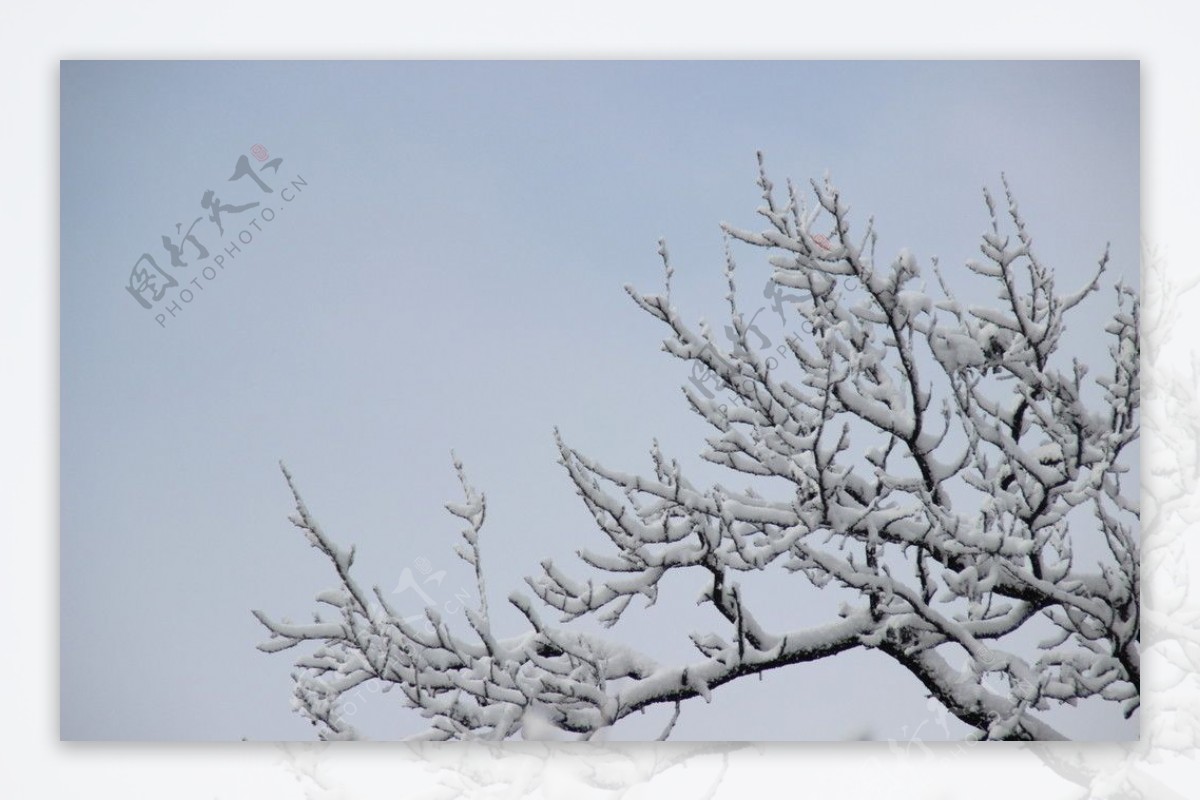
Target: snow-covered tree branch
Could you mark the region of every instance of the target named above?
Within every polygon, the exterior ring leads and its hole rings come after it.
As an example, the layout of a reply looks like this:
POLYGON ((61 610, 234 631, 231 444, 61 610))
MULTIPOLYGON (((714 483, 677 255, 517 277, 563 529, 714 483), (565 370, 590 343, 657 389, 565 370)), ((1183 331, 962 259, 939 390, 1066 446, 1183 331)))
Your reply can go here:
POLYGON ((685 400, 713 431, 701 456, 752 483, 745 489, 695 485, 655 442, 646 474, 611 469, 577 450, 555 431, 561 464, 610 547, 578 552, 592 576, 584 579, 548 560, 527 584, 538 602, 519 592, 508 596, 528 625, 512 637, 493 630, 480 547, 487 503, 455 461, 464 497, 446 508, 464 524, 457 553, 475 573, 479 604, 453 623, 430 607, 419 624, 398 614, 377 587, 366 591, 352 576, 353 555, 320 530, 285 469, 297 505, 293 521, 334 566, 338 584, 317 597, 333 614, 296 626, 255 613, 272 635, 261 648, 274 653, 312 640, 317 647, 295 661, 295 705, 328 739, 357 736, 337 707, 339 696, 367 681, 394 688, 429 721, 433 739, 530 737, 536 721, 586 739, 640 710, 660 704, 672 711, 661 737, 669 737, 684 700, 709 695, 736 679, 857 649, 874 649, 917 678, 935 698, 983 739, 1054 740, 1063 736, 1044 720, 1047 710, 1096 696, 1132 714, 1140 702, 1138 492, 1132 476, 1139 433, 1139 298, 1130 286, 1102 287, 1108 252, 1080 285, 1059 288, 1054 272, 1035 255, 1032 235, 1006 182, 1002 200, 984 192, 989 224, 965 289, 904 251, 889 262, 877 262, 873 226, 856 231, 841 195, 829 181, 777 191, 761 167, 761 231, 725 225, 730 339, 723 345, 706 324, 691 325, 670 300, 673 269, 665 244, 659 244, 667 285, 659 296, 626 288, 637 305, 667 328, 664 350, 720 384, 724 397, 685 384, 685 400), (582 617, 612 627, 640 596, 652 602, 669 571, 701 575, 721 626, 689 634, 698 656, 685 664, 663 665, 619 642, 567 624, 582 617), (788 338, 782 364, 756 350, 754 326, 739 309, 733 246, 765 250, 775 286, 784 290, 804 324, 788 338), (838 593, 842 610, 820 625, 776 628, 755 607, 741 586, 772 564, 796 574, 797 592, 838 593), (1087 365, 1064 346, 1067 320, 1085 298, 1111 292, 1105 363, 1087 365), (992 304, 967 302, 980 288, 992 290, 992 304))

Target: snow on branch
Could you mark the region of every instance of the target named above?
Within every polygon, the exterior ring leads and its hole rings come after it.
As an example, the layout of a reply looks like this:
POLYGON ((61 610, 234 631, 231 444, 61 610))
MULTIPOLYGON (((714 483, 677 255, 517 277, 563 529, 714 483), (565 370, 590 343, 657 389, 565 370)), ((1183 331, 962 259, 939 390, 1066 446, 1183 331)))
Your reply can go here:
POLYGON ((780 198, 759 157, 762 229, 723 226, 731 244, 764 252, 774 282, 803 322, 774 359, 764 359, 751 335, 763 336, 738 310, 735 256, 726 251, 731 343, 723 346, 703 324, 694 328, 670 302, 672 269, 665 241, 657 246, 666 276, 663 296, 626 289, 639 307, 666 326, 665 351, 715 380, 728 397, 719 398, 696 382, 683 388, 687 405, 712 429, 701 457, 740 475, 777 480, 778 495, 693 484, 654 442, 648 474, 612 469, 581 453, 554 431, 561 466, 607 542, 605 551, 577 550, 590 578, 547 560, 527 584, 537 601, 517 592, 508 597, 528 624, 516 637, 493 633, 481 546, 487 505, 454 459, 464 498, 446 508, 465 525, 456 552, 474 571, 479 601, 455 627, 431 607, 420 624, 393 611, 378 588, 366 592, 351 575, 355 552, 341 548, 318 527, 285 469, 297 509, 292 521, 335 568, 337 585, 317 596, 334 614, 297 626, 254 613, 271 634, 259 648, 270 653, 308 643, 313 650, 296 660, 295 706, 327 739, 357 736, 338 707, 341 695, 367 681, 394 689, 430 723, 426 738, 445 739, 565 736, 587 739, 648 706, 664 707, 664 738, 674 730, 683 702, 742 677, 862 648, 877 650, 914 676, 952 713, 984 739, 1062 739, 1043 714, 1093 696, 1119 705, 1128 716, 1139 704, 1140 645, 1138 502, 1129 474, 1140 430, 1139 298, 1131 288, 1117 284, 1110 320, 1095 332, 1108 338, 1107 360, 1091 364, 1063 347, 1068 315, 1100 302, 1107 247, 1089 281, 1063 294, 1043 261, 1006 179, 1004 212, 985 190, 988 227, 967 273, 993 290, 994 305, 967 304, 933 261, 927 274, 909 250, 877 262, 874 223, 856 233, 849 208, 831 181, 814 182, 808 202, 791 182, 780 198), (699 659, 683 665, 659 665, 629 646, 566 626, 582 617, 612 628, 639 598, 653 604, 670 571, 702 576, 716 626, 688 635, 699 659), (798 575, 799 591, 842 593, 841 613, 821 624, 778 629, 760 619, 741 586, 772 564, 798 575), (1025 627, 1049 634, 1033 649, 1010 635, 1025 627))

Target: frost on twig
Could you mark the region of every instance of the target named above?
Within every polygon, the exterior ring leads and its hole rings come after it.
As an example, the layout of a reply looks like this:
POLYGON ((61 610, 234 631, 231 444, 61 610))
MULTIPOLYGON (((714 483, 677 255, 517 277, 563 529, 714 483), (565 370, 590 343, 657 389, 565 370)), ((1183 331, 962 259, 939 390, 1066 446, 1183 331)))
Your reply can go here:
POLYGON ((705 325, 694 329, 670 302, 671 265, 665 243, 658 244, 667 279, 664 295, 628 294, 667 329, 664 350, 715 378, 727 398, 685 385, 686 403, 713 429, 702 457, 737 474, 778 479, 788 490, 771 499, 756 491, 697 486, 654 443, 648 474, 612 469, 581 453, 555 431, 560 463, 609 545, 602 553, 580 548, 578 556, 598 577, 580 578, 547 559, 528 585, 536 600, 516 592, 508 597, 527 622, 524 632, 506 638, 492 631, 480 545, 487 504, 455 462, 465 499, 446 508, 465 525, 456 553, 475 571, 480 603, 454 625, 431 608, 424 626, 396 614, 376 587, 367 593, 350 574, 355 554, 334 544, 313 520, 285 469, 297 505, 293 521, 334 566, 339 585, 317 597, 334 614, 298 626, 256 614, 272 635, 260 648, 274 652, 312 641, 316 648, 296 660, 295 705, 327 739, 356 736, 337 709, 339 696, 367 681, 393 687, 430 723, 426 738, 442 739, 539 736, 548 730, 585 740, 641 709, 663 704, 673 711, 661 737, 672 733, 685 699, 707 699, 729 681, 859 648, 881 651, 983 739, 1052 740, 1063 736, 1044 721, 1044 712, 1094 697, 1119 705, 1127 716, 1139 707, 1140 623, 1138 499, 1128 475, 1139 434, 1139 297, 1121 283, 1108 296, 1107 359, 1091 364, 1064 349, 1065 322, 1086 298, 1103 303, 1107 249, 1086 281, 1063 289, 1034 252, 1032 234, 1006 181, 1003 202, 984 192, 989 225, 968 273, 993 290, 993 305, 967 303, 934 262, 928 275, 909 251, 877 263, 873 226, 854 232, 848 207, 831 181, 812 182, 810 207, 790 182, 782 200, 760 163, 762 230, 723 226, 730 243, 765 250, 775 286, 786 288, 804 325, 787 340, 782 364, 763 358, 737 303, 735 260, 727 251, 731 348, 719 344, 705 325), (568 625, 581 617, 612 627, 639 597, 652 603, 671 571, 703 575, 720 627, 690 634, 698 658, 687 664, 659 665, 634 649, 568 625), (780 630, 761 621, 740 585, 771 565, 783 566, 810 592, 841 591, 848 599, 836 616, 820 624, 780 630), (1025 626, 1044 635, 1037 647, 1011 645, 1025 626))

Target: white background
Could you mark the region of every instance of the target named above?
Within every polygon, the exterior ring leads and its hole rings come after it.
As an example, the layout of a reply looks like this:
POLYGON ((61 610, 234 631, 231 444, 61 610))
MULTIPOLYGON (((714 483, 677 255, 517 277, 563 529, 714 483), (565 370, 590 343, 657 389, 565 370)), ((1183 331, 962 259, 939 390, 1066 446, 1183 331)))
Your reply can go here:
MULTIPOLYGON (((1194 795, 1196 766, 1177 741, 1149 740, 1141 746, 1148 759, 1126 758, 1138 749, 1077 748, 1070 756, 1095 760, 1072 784, 1028 749, 864 745, 740 747, 689 754, 686 746, 606 746, 604 751, 528 745, 495 750, 378 745, 355 749, 260 745, 192 746, 66 745, 58 743, 58 337, 57 212, 58 60, 84 58, 929 58, 1133 58, 1143 60, 1143 235, 1177 283, 1196 273, 1188 244, 1196 211, 1198 110, 1188 86, 1195 71, 1191 25, 1180 4, 1152 3, 1140 8, 1112 3, 1009 3, 967 8, 945 3, 843 3, 821 10, 791 4, 743 4, 736 13, 717 14, 697 6, 612 3, 587 11, 560 4, 458 4, 397 10, 343 2, 335 7, 213 2, 165 8, 146 3, 84 7, 50 3, 0 12, 0 57, 4 58, 3 100, 5 279, 2 344, 6 371, 0 508, 6 525, 0 575, 6 621, 4 752, 0 792, 17 796, 429 795, 456 791, 484 795, 748 795, 1053 796, 1111 792, 1122 780, 1113 767, 1133 770, 1142 785, 1194 795)), ((1171 335, 1178 357, 1190 350, 1192 315, 1183 307, 1171 335)), ((1197 708, 1195 688, 1166 705, 1174 716, 1197 708)))

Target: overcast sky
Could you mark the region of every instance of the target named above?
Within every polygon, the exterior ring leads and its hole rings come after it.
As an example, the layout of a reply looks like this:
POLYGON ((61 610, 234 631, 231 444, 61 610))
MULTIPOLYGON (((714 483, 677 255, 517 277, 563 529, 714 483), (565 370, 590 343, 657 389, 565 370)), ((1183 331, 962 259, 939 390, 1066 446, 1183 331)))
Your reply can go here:
MULTIPOLYGON (((449 612, 474 583, 451 550, 459 528, 441 505, 458 497, 449 452, 454 447, 490 504, 483 549, 493 608, 548 556, 580 573, 573 551, 602 540, 555 458, 553 425, 572 445, 614 467, 645 471, 652 437, 691 467, 705 431, 687 412, 679 387, 690 373, 658 348, 664 332, 628 299, 622 286, 661 287, 656 241, 666 237, 676 266, 676 304, 693 319, 722 313, 722 221, 757 228, 756 150, 778 181, 832 175, 860 224, 874 215, 883 255, 904 247, 959 271, 988 223, 979 190, 1007 175, 1032 226, 1038 251, 1069 287, 1087 279, 1106 242, 1112 242, 1112 280, 1139 281, 1138 67, 1136 62, 918 63, 371 63, 67 62, 62 65, 61 734, 65 739, 310 739, 313 730, 289 709, 291 652, 266 656, 253 647, 265 637, 250 609, 302 620, 333 573, 287 521, 292 502, 276 463, 285 460, 313 513, 337 541, 357 544, 362 581, 391 590, 408 568, 431 600, 449 612), (147 310, 125 287, 143 252, 181 281, 147 310), (184 243, 177 269, 160 241, 191 231, 223 266, 205 278, 193 243, 184 243), (223 235, 201 205, 208 189, 222 208, 223 235), (242 156, 252 173, 228 182, 242 156)), ((957 738, 964 730, 929 707, 917 682, 880 654, 855 652, 721 688, 711 704, 688 702, 672 737, 679 739, 957 738)), ((693 604, 702 585, 666 584, 669 600, 615 632, 664 659, 694 659, 686 633, 714 622, 693 604)), ((361 718, 366 733, 399 737, 420 727, 390 696, 375 696, 361 718)), ((1084 708, 1064 732, 1090 738, 1136 737, 1137 727, 1107 709, 1084 708)), ((790 621, 808 586, 778 581, 763 594, 767 621, 790 621)), ((744 252, 744 309, 764 306, 765 263, 744 252)), ((661 719, 647 714, 614 734, 634 738, 658 734, 661 719)), ((1077 333, 1100 332, 1104 303, 1090 306, 1077 333)), ((404 610, 420 611, 420 592, 402 589, 391 596, 404 610)), ((520 616, 504 610, 498 627, 516 632, 520 616)))

